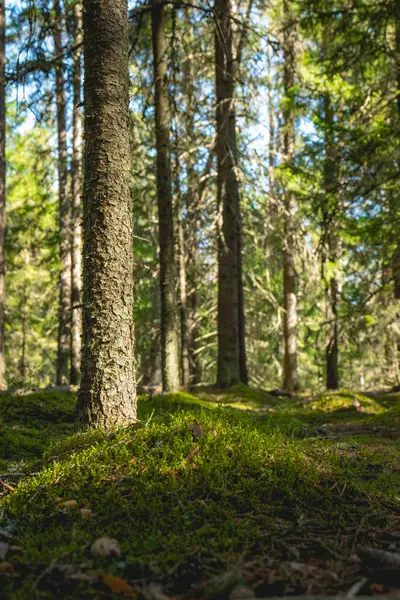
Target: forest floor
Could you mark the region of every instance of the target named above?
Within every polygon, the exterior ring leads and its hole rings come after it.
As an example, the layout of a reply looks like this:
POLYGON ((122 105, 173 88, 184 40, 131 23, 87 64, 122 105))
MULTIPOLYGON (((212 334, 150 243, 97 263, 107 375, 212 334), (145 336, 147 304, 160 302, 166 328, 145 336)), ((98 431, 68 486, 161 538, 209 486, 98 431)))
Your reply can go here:
POLYGON ((293 595, 389 596, 400 598, 400 557, 392 554, 393 562, 377 550, 400 553, 400 394, 384 394, 371 397, 346 391, 284 400, 238 385, 225 393, 200 388, 195 394, 181 393, 139 399, 139 424, 122 431, 74 433, 74 395, 48 392, 16 396, 0 396, 0 595, 2 599, 96 599, 127 598, 151 600, 202 598, 216 600, 293 595))

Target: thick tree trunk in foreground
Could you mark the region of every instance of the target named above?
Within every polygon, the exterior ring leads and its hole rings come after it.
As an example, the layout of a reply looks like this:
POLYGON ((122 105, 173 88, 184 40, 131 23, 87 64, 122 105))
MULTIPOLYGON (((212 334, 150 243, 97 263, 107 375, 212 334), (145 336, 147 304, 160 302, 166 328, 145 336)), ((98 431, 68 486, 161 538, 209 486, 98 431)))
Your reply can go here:
POLYGON ((78 418, 85 427, 108 428, 118 425, 128 425, 136 421, 136 396, 133 305, 133 224, 130 185, 131 171, 128 63, 129 50, 127 0, 84 0, 83 5, 85 78, 84 83, 85 127, 83 215, 83 333, 82 378, 78 401, 78 418))
POLYGON ((54 0, 55 21, 54 38, 54 51, 57 58, 55 67, 56 93, 57 130, 58 140, 58 176, 59 210, 60 260, 59 291, 58 353, 57 358, 57 385, 64 385, 68 383, 69 373, 71 302, 71 266, 70 243, 70 227, 71 207, 67 192, 67 181, 68 175, 67 168, 66 107, 64 83, 64 65, 61 57, 62 51, 62 15, 59 0, 54 0))
MULTIPOLYGON (((291 393, 300 387, 297 368, 297 309, 296 286, 295 258, 296 248, 295 244, 296 234, 296 218, 297 204, 293 192, 287 187, 284 192, 284 237, 283 260, 284 294, 284 343, 285 347, 284 366, 284 389, 291 393)), ((283 147, 285 161, 290 164, 294 160, 295 146, 295 118, 293 104, 293 88, 295 81, 295 57, 296 27, 289 0, 284 0, 284 26, 283 39, 284 61, 284 95, 283 116, 284 120, 283 147)))
POLYGON ((215 29, 215 54, 217 110, 216 118, 217 132, 216 152, 217 156, 217 198, 219 219, 218 226, 218 359, 217 384, 221 387, 228 387, 241 380, 247 380, 244 338, 243 294, 241 272, 240 210, 239 189, 237 174, 237 154, 234 97, 234 63, 232 49, 232 29, 230 0, 215 0, 215 17, 217 22, 215 29))
POLYGON ((171 183, 172 179, 171 168, 170 139, 170 117, 167 76, 167 48, 165 36, 165 10, 164 5, 155 1, 152 8, 152 30, 155 100, 155 118, 157 161, 157 189, 159 232, 160 260, 161 316, 161 341, 163 384, 163 392, 169 392, 179 389, 180 385, 179 360, 179 347, 177 309, 175 287, 174 227, 173 220, 173 209, 171 183))
POLYGON ((5 219, 6 197, 6 184, 5 177, 6 173, 5 152, 6 121, 5 100, 5 5, 4 0, 0 0, 0 390, 6 389, 5 354, 5 270, 6 263, 5 250, 5 219))
POLYGON ((72 218, 71 271, 71 301, 72 305, 71 328, 71 360, 70 383, 74 385, 79 384, 81 373, 81 332, 82 312, 80 307, 81 301, 81 209, 82 165, 82 111, 80 106, 81 98, 81 62, 82 54, 80 45, 82 41, 82 8, 81 3, 77 2, 74 7, 74 42, 77 46, 74 56, 73 83, 73 143, 72 166, 72 218))

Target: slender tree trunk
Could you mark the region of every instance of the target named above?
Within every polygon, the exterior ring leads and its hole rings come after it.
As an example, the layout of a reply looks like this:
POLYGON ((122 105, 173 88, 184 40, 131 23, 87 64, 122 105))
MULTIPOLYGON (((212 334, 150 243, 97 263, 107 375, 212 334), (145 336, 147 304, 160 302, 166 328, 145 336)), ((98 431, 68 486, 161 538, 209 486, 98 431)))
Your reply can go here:
POLYGON ((81 328, 82 324, 81 297, 81 213, 82 163, 82 113, 80 105, 81 101, 81 64, 82 54, 80 45, 82 41, 82 4, 78 1, 74 6, 74 42, 77 47, 74 56, 73 85, 73 136, 72 171, 72 223, 71 272, 71 302, 72 306, 71 327, 71 360, 70 383, 75 386, 80 383, 81 369, 81 328))
MULTIPOLYGON (((337 260, 338 241, 336 231, 336 214, 338 207, 338 184, 337 161, 335 142, 333 134, 333 113, 329 93, 324 96, 325 138, 324 182, 325 190, 325 200, 324 205, 327 253, 329 262, 333 265, 337 260)), ((338 283, 336 273, 329 273, 326 285, 327 319, 326 370, 326 383, 327 389, 339 389, 338 355, 339 351, 338 330, 338 283)))
POLYGON ((155 118, 157 161, 157 189, 160 256, 161 317, 161 341, 163 384, 163 392, 169 392, 179 389, 180 385, 177 311, 175 287, 174 230, 173 217, 173 208, 171 184, 170 119, 167 74, 167 49, 165 35, 165 9, 164 4, 155 0, 152 7, 152 30, 155 100, 155 118))
POLYGON ((129 94, 129 48, 127 0, 83 0, 84 53, 84 89, 85 123, 83 218, 83 332, 82 378, 78 401, 78 418, 85 427, 108 428, 118 425, 128 425, 136 420, 136 395, 133 304, 133 222, 130 186, 131 174, 129 94))
POLYGON ((146 382, 150 387, 162 389, 162 371, 161 362, 160 339, 160 296, 159 273, 153 274, 152 287, 152 344, 150 349, 147 372, 147 380, 146 382))
POLYGON ((26 350, 27 328, 27 313, 26 309, 27 299, 27 284, 25 279, 23 286, 23 291, 20 308, 21 308, 21 331, 22 335, 21 346, 21 354, 19 362, 19 372, 22 384, 26 383, 26 350))
MULTIPOLYGON (((57 360, 57 385, 63 385, 68 384, 69 376, 71 301, 71 277, 70 230, 71 207, 67 192, 67 156, 66 121, 66 107, 64 83, 65 68, 62 58, 57 58, 55 69, 56 93, 57 132, 58 136, 58 175, 59 209, 60 262, 59 291, 58 355, 57 360)), ((54 48, 55 56, 60 57, 62 50, 62 14, 59 0, 54 0, 55 27, 54 32, 54 48)))
POLYGON ((247 381, 244 341, 243 291, 241 275, 240 206, 237 173, 236 121, 234 103, 234 63, 232 49, 232 29, 230 0, 215 0, 215 52, 217 111, 216 117, 217 133, 216 151, 217 157, 217 197, 219 221, 218 226, 218 351, 217 382, 220 387, 228 387, 240 380, 247 381))
POLYGON ((267 72, 268 82, 267 86, 268 108, 269 131, 268 144, 268 168, 269 190, 269 199, 268 208, 272 227, 276 227, 277 207, 278 209, 275 186, 275 176, 274 172, 275 168, 275 114, 273 96, 272 71, 271 57, 272 51, 270 43, 268 43, 267 52, 267 72))
MULTIPOLYGON (((297 368, 297 309, 296 286, 295 258, 296 248, 296 221, 297 203, 293 192, 287 187, 284 191, 283 201, 284 207, 284 237, 283 260, 284 295, 284 342, 285 346, 284 369, 284 388, 291 393, 300 387, 297 368)), ((284 61, 284 95, 283 118, 284 122, 283 141, 283 148, 286 163, 291 164, 295 155, 295 118, 293 104, 293 88, 295 81, 295 45, 297 32, 290 0, 284 0, 284 28, 283 39, 284 61)))
POLYGON ((0 0, 0 390, 6 389, 5 347, 5 273, 6 266, 5 247, 5 220, 6 198, 6 173, 5 150, 6 123, 5 84, 5 44, 6 40, 5 31, 5 5, 4 0, 0 0))
MULTIPOLYGON (((400 300, 400 213, 398 197, 398 190, 390 190, 392 215, 394 220, 395 246, 394 254, 392 258, 392 262, 394 285, 394 296, 396 300, 400 300)), ((395 81, 397 89, 396 100, 397 114, 394 119, 397 130, 400 131, 400 4, 396 0, 395 7, 396 7, 395 14, 395 81)), ((400 342, 398 350, 400 357, 400 342)))
MULTIPOLYGON (((186 302, 187 314, 187 326, 190 383, 195 384, 201 382, 201 363, 198 351, 199 321, 197 292, 198 274, 197 270, 199 217, 199 202, 198 177, 195 170, 196 154, 191 150, 196 146, 195 131, 195 122, 196 98, 192 60, 186 59, 183 66, 184 84, 186 100, 186 109, 184 113, 185 137, 188 145, 185 152, 186 159, 187 189, 184 202, 186 215, 184 237, 186 260, 185 264, 187 296, 186 302)), ((188 32, 192 32, 193 28, 188 11, 185 11, 185 24, 188 32)))
POLYGON ((181 342, 180 346, 181 352, 181 380, 184 387, 188 386, 190 379, 189 343, 188 326, 187 284, 184 230, 183 216, 181 207, 179 205, 178 224, 177 222, 178 228, 179 279, 180 309, 181 333, 181 342))

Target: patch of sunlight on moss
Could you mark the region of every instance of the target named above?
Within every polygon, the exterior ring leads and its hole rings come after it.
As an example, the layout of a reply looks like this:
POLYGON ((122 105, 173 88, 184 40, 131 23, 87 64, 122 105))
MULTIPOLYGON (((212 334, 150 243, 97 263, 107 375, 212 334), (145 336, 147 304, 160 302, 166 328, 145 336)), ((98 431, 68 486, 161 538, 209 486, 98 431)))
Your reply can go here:
POLYGON ((313 410, 320 410, 329 413, 341 411, 354 411, 362 413, 362 412, 372 414, 383 413, 386 409, 378 400, 362 395, 362 394, 350 392, 346 390, 335 392, 328 392, 322 395, 309 406, 313 410))

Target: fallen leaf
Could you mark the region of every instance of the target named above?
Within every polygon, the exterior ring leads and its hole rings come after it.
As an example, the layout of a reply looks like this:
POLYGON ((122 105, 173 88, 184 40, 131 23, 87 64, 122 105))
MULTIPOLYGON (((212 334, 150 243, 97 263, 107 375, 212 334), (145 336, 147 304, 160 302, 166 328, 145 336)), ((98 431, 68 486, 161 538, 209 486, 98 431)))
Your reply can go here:
POLYGON ((14 492, 15 490, 15 488, 9 484, 5 482, 1 479, 0 480, 0 484, 4 487, 11 492, 14 492))
POLYGON ((69 510, 74 509, 74 510, 78 509, 78 503, 76 500, 72 499, 71 500, 67 500, 62 502, 58 504, 58 508, 63 509, 69 510))
POLYGON ((94 541, 91 547, 91 553, 96 557, 103 558, 112 557, 110 556, 119 557, 121 553, 117 540, 107 537, 102 537, 94 541))
POLYGON ((90 519, 92 515, 92 511, 89 509, 85 508, 81 508, 80 511, 82 518, 86 519, 90 519))
POLYGON ((0 561, 0 574, 3 573, 7 572, 12 574, 15 572, 12 564, 6 561, 2 561, 1 563, 0 561))
POLYGON ((191 460, 192 459, 196 456, 199 455, 200 451, 200 447, 201 446, 197 445, 193 448, 194 449, 190 451, 187 456, 187 460, 191 460))
POLYGON ((192 433, 194 437, 198 438, 203 436, 204 432, 202 426, 196 421, 198 420, 194 420, 192 424, 190 424, 188 428, 192 433))
POLYGON ((124 580, 118 577, 104 575, 102 578, 103 582, 108 586, 113 593, 117 593, 122 594, 126 597, 136 599, 138 596, 138 591, 129 584, 124 580))
POLYGON ((385 594, 385 586, 382 584, 372 583, 370 586, 371 592, 373 596, 376 596, 385 594))
POLYGON ((3 560, 8 552, 9 546, 7 543, 0 541, 0 559, 3 560))

